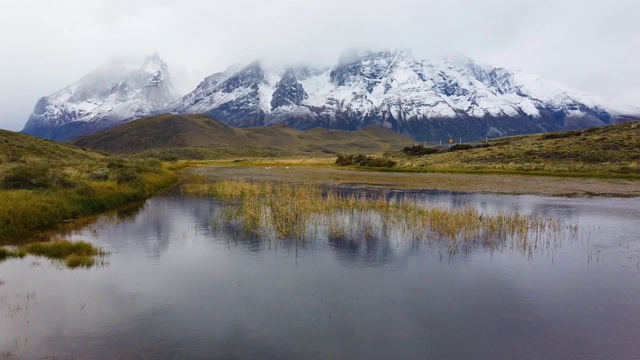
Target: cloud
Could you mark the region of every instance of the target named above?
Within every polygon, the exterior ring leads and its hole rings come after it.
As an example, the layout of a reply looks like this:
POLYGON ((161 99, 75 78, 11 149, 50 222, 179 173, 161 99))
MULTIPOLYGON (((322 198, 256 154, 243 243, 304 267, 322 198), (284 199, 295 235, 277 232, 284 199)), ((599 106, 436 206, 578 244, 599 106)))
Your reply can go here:
POLYGON ((114 56, 123 55, 140 58, 157 50, 169 64, 184 67, 189 73, 192 87, 203 77, 237 62, 259 57, 273 61, 335 63, 343 49, 351 47, 410 48, 417 57, 427 57, 443 53, 460 52, 486 63, 532 72, 573 87, 631 104, 640 105, 640 76, 636 62, 640 54, 640 32, 636 31, 640 10, 633 0, 588 1, 566 0, 529 2, 508 0, 460 0, 440 1, 408 0, 274 0, 270 1, 242 0, 216 1, 160 0, 30 1, 8 0, 0 14, 0 107, 3 113, 0 128, 19 130, 27 119, 37 99, 68 85, 114 56))

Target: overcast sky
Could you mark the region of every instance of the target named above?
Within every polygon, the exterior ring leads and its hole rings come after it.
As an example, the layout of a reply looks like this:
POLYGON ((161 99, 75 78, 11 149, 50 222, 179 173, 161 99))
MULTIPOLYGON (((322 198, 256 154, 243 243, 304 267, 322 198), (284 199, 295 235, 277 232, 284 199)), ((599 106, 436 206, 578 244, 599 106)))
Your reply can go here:
POLYGON ((369 47, 412 50, 414 56, 420 58, 449 53, 463 53, 481 62, 537 74, 566 85, 632 105, 640 106, 640 10, 637 0, 445 0, 147 0, 0 0, 0 129, 21 130, 38 99, 68 85, 115 56, 140 57, 157 51, 167 63, 185 68, 193 88, 205 76, 224 69, 236 62, 261 57, 276 61, 334 64, 344 48, 369 47))

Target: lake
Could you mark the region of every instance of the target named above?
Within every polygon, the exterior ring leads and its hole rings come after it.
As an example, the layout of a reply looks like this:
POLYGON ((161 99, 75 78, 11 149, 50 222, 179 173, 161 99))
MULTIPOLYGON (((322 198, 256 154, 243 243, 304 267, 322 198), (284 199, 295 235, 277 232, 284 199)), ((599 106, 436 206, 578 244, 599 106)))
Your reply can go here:
POLYGON ((573 198, 452 193, 386 191, 386 198, 409 197, 421 203, 454 208, 474 207, 483 213, 516 212, 557 218, 580 227, 575 237, 565 237, 557 245, 529 253, 507 246, 497 248, 478 246, 453 252, 438 244, 412 241, 398 235, 320 239, 312 241, 265 241, 255 236, 245 236, 233 227, 215 225, 226 205, 211 197, 185 196, 176 191, 98 218, 96 222, 68 234, 70 240, 86 240, 110 251, 106 266, 76 270, 65 269, 42 258, 11 259, 0 264, 0 359, 175 359, 242 358, 271 359, 327 358, 334 359, 543 359, 640 359, 640 198, 573 198))

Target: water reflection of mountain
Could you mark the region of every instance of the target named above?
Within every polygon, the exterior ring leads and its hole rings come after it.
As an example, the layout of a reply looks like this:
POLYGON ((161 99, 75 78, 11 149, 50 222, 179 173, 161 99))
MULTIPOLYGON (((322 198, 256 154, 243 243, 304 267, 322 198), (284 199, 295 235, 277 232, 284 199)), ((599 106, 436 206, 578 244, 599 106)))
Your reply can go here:
POLYGON ((389 241, 374 237, 368 239, 360 238, 338 237, 329 237, 328 241, 338 261, 348 266, 355 264, 369 266, 378 266, 397 261, 402 255, 397 253, 397 248, 393 248, 389 241))
POLYGON ((77 235, 77 237, 85 237, 92 233, 92 229, 98 228, 97 235, 111 246, 117 250, 131 248, 142 248, 147 257, 159 258, 168 248, 172 242, 190 237, 197 233, 210 231, 214 200, 202 198, 186 198, 170 196, 168 197, 157 197, 135 206, 121 209, 114 213, 108 214, 99 219, 98 223, 89 227, 77 235))

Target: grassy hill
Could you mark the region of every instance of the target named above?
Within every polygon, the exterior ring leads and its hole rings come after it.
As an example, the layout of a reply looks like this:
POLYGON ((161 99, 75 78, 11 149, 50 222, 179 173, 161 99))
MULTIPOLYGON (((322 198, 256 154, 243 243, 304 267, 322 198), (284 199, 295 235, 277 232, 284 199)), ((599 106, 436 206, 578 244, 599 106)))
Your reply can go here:
POLYGON ((420 156, 408 156, 401 152, 392 156, 398 163, 399 168, 419 170, 440 170, 447 171, 454 170, 508 172, 520 172, 564 174, 572 173, 593 176, 612 174, 628 175, 630 177, 640 176, 640 121, 635 121, 603 127, 580 130, 499 138, 485 142, 467 144, 473 148, 452 151, 447 147, 439 148, 437 153, 420 156))
POLYGON ((95 152, 19 133, 0 130, 0 205, 0 245, 8 238, 35 230, 48 228, 66 220, 94 213, 135 200, 139 200, 164 189, 178 181, 176 171, 180 164, 164 164, 157 160, 139 159, 132 159, 95 152))
POLYGON ((73 145, 118 154, 138 154, 152 156, 172 154, 179 158, 217 158, 234 155, 242 155, 271 156, 279 154, 294 155, 306 154, 313 155, 347 152, 380 153, 392 150, 398 150, 408 145, 413 144, 414 140, 379 126, 371 126, 354 132, 317 128, 306 131, 301 131, 282 125, 252 128, 234 128, 202 115, 190 115, 180 116, 167 114, 137 120, 110 130, 74 140, 73 145))
POLYGON ((49 140, 42 139, 19 133, 4 130, 0 130, 0 169, 3 165, 18 162, 44 160, 51 161, 74 160, 91 160, 105 157, 95 152, 89 151, 83 149, 62 144, 49 140))

